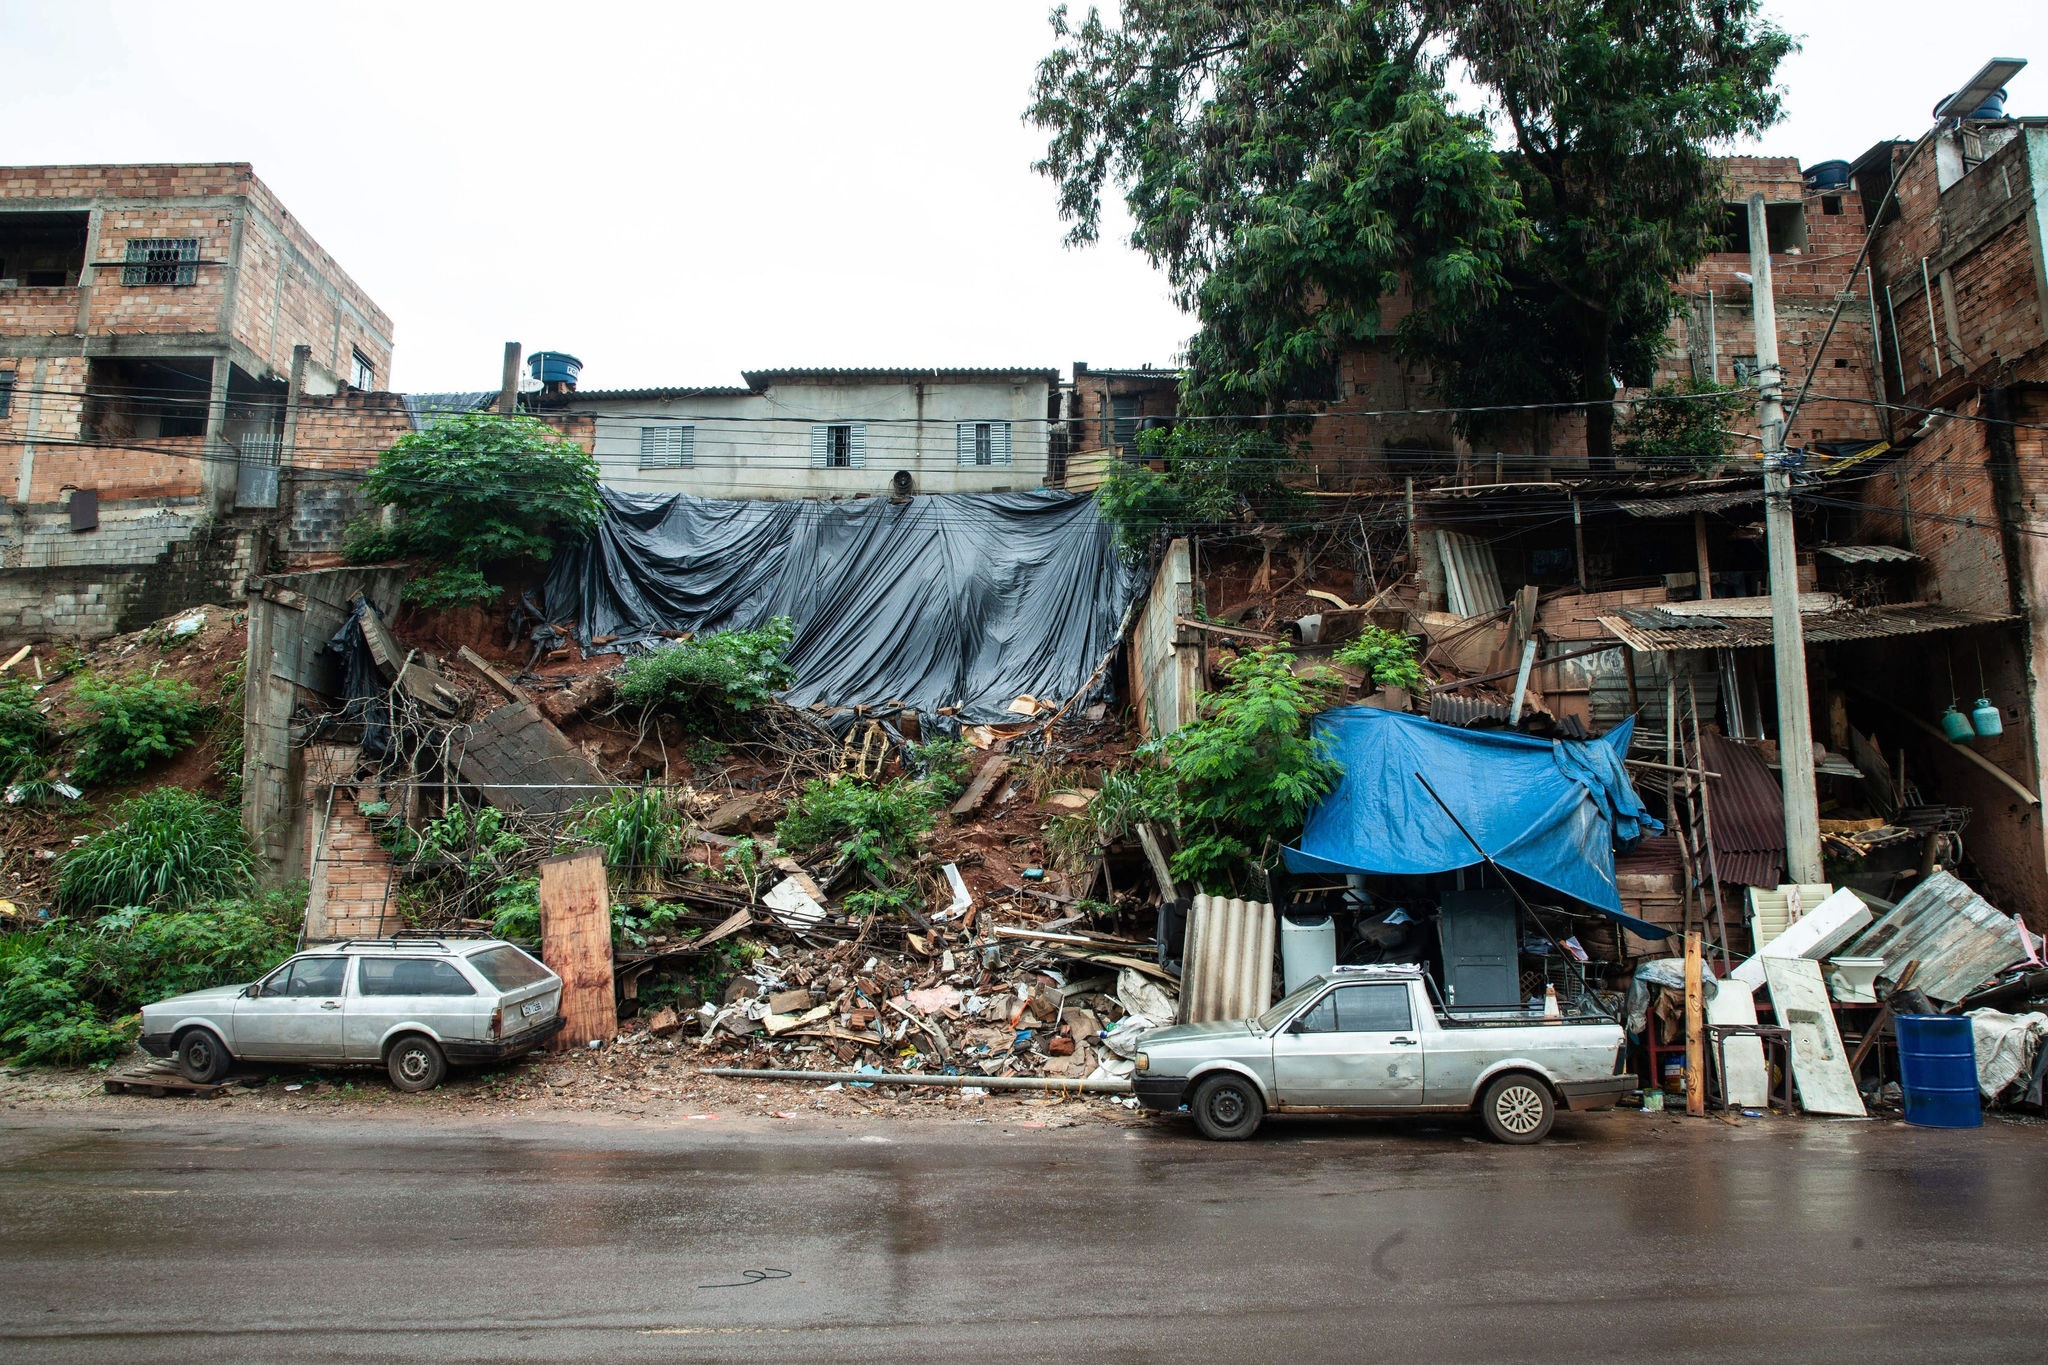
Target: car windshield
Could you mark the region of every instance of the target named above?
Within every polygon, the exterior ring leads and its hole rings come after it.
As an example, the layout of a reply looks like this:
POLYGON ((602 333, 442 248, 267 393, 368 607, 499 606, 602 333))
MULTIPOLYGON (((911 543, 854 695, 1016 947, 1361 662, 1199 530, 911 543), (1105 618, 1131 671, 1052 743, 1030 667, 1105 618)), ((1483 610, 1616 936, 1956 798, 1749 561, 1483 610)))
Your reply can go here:
POLYGON ((515 990, 547 979, 549 973, 547 968, 524 952, 510 945, 501 945, 470 955, 469 962, 499 991, 515 990))
POLYGON ((1325 979, 1318 975, 1285 997, 1255 1019, 1255 1026, 1263 1033, 1270 1033, 1289 1017, 1300 1006, 1325 984, 1325 979))

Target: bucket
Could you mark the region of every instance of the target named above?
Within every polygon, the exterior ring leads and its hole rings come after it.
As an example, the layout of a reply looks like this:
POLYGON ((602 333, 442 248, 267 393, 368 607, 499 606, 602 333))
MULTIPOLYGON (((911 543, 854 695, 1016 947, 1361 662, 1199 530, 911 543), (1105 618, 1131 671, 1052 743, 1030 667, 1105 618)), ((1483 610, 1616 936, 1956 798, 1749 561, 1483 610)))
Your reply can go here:
POLYGON ((1954 1128, 1982 1126, 1971 1019, 1963 1016, 1925 1015, 1897 1015, 1894 1020, 1897 1031, 1905 1120, 1915 1125, 1954 1128))

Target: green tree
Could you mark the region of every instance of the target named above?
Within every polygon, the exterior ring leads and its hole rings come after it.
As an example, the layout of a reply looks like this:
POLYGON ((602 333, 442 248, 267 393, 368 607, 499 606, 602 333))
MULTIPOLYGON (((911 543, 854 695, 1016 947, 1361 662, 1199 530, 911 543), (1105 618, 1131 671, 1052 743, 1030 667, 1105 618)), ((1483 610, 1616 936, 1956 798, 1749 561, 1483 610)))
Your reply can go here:
POLYGON ((1710 470, 1726 460, 1733 451, 1734 438, 1730 426, 1749 407, 1745 397, 1736 391, 1709 382, 1658 385, 1644 401, 1636 401, 1618 427, 1617 454, 1647 466, 1710 470))
POLYGON ((1116 182, 1135 220, 1132 242, 1166 270, 1179 301, 1198 316, 1186 397, 1194 411, 1273 411, 1326 376, 1342 346, 1391 333, 1403 353, 1427 362, 1446 400, 1463 405, 1588 401, 1587 454, 1595 467, 1611 466, 1613 377, 1645 380, 1671 309, 1670 280, 1701 259, 1720 220, 1721 194, 1709 146, 1768 127, 1781 113, 1772 74, 1793 43, 1746 0, 1125 0, 1113 29, 1093 9, 1078 26, 1055 10, 1055 49, 1041 63, 1029 118, 1051 133, 1040 170, 1057 180, 1072 242, 1097 236, 1103 186, 1116 182), (1413 307, 1384 329, 1381 299, 1405 289, 1413 307), (1478 100, 1462 110, 1446 84, 1453 66, 1478 100))
POLYGON ((371 500, 395 508, 395 523, 388 528, 360 528, 351 541, 351 554, 360 561, 411 555, 432 564, 432 570, 407 587, 408 599, 441 607, 486 600, 495 594, 481 573, 490 564, 525 557, 547 560, 557 539, 586 535, 597 525, 602 509, 597 461, 580 446, 530 417, 468 412, 442 418, 424 430, 403 436, 383 454, 364 487, 371 500))
POLYGON ((1285 446, 1271 434, 1252 427, 1204 422, 1142 433, 1139 440, 1141 463, 1120 463, 1113 467, 1097 495, 1102 514, 1115 528, 1120 551, 1129 561, 1138 562, 1156 540, 1184 534, 1196 526, 1286 515, 1300 497, 1284 486, 1283 474, 1295 464, 1285 446), (1155 471, 1148 462, 1159 462, 1163 468, 1155 471))

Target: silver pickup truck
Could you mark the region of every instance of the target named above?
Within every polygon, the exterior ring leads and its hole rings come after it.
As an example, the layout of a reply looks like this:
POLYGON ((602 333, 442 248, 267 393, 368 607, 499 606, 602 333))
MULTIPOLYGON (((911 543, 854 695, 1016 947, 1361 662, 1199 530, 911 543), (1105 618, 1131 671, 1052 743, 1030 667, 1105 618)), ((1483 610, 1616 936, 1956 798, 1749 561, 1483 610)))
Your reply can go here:
POLYGON ((1625 1036, 1618 1023, 1545 1020, 1518 1012, 1452 1017, 1439 1008, 1421 967, 1339 968, 1304 984, 1255 1019, 1180 1025, 1144 1035, 1132 1085, 1146 1108, 1169 1113, 1186 1105, 1202 1135, 1223 1141, 1250 1137, 1268 1112, 1357 1114, 1383 1117, 1476 1111, 1490 1134, 1504 1143, 1532 1143, 1548 1135, 1558 1108, 1606 1109, 1638 1085, 1628 1066, 1625 1036))

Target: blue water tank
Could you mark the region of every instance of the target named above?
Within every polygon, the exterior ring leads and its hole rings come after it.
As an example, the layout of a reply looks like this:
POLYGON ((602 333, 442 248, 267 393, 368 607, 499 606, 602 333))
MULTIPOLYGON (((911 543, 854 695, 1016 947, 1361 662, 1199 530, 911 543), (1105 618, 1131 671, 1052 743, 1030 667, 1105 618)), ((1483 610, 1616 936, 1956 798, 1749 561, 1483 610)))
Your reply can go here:
POLYGON ((1821 162, 1803 171, 1803 178, 1806 189, 1812 193, 1842 189, 1850 184, 1850 162, 1838 159, 1821 162))
POLYGON ((1960 1128, 1982 1126, 1982 1108, 1979 1098, 1972 1021, 1966 1016, 1932 1015, 1899 1015, 1895 1016, 1905 1117, 1908 1123, 1924 1126, 1960 1128))
MULTIPOLYGON (((1974 119, 2002 119, 2005 115, 2005 107, 2008 91, 2001 88, 1983 101, 1975 110, 1965 114, 1951 115, 1951 117, 1960 117, 1974 119)), ((1935 104, 1936 117, 1940 116, 1938 112, 1945 103, 1956 97, 1953 93, 1935 104)))
POLYGON ((544 351, 534 353, 528 361, 530 372, 540 383, 563 383, 572 387, 577 383, 583 363, 577 358, 567 353, 544 351))

